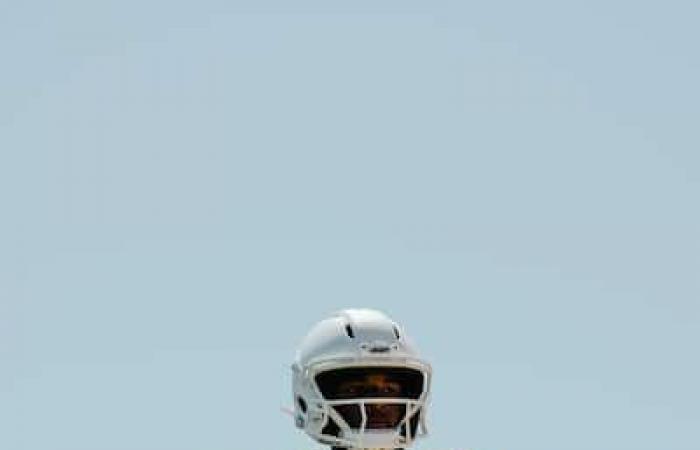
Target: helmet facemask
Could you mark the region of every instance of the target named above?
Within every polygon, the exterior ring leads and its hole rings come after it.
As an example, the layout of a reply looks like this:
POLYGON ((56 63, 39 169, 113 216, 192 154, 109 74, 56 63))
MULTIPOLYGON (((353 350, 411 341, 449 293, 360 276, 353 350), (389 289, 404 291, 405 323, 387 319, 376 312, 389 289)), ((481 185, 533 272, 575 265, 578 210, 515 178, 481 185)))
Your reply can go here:
POLYGON ((314 381, 321 398, 326 418, 326 423, 319 437, 343 441, 345 445, 355 448, 376 448, 385 447, 392 448, 409 445, 418 432, 419 423, 422 423, 422 410, 424 406, 428 380, 427 373, 417 368, 384 366, 364 366, 362 367, 343 367, 322 371, 315 375, 314 381))

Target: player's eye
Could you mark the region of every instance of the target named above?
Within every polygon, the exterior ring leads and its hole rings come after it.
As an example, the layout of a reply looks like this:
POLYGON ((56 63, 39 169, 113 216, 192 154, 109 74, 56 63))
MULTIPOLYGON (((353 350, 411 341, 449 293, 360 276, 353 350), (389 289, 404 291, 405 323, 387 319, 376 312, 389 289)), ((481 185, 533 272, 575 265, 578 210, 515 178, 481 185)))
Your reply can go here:
POLYGON ((342 389, 342 394, 346 395, 347 396, 351 396, 359 394, 360 390, 357 386, 347 386, 342 389))
POLYGON ((399 394, 401 390, 399 385, 397 384, 392 383, 386 385, 382 387, 381 392, 384 394, 399 394))

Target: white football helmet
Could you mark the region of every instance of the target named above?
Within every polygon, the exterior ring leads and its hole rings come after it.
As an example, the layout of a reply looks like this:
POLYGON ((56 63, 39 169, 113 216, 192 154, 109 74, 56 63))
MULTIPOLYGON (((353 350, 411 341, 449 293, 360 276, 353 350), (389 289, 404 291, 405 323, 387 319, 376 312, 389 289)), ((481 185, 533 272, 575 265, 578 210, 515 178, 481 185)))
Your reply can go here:
POLYGON ((294 414, 296 425, 317 441, 331 446, 358 449, 392 449, 409 447, 416 437, 427 434, 425 419, 431 379, 431 366, 421 359, 400 326, 379 311, 367 309, 347 309, 339 312, 315 325, 301 343, 292 367, 293 377, 294 414))

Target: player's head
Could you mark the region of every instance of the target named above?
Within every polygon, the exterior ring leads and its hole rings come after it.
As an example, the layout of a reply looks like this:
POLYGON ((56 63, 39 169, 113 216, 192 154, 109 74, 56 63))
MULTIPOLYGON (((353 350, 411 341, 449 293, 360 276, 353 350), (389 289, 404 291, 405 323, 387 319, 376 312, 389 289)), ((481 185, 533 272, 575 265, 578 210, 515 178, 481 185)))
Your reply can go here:
POLYGON ((419 358, 415 349, 397 324, 380 312, 366 309, 342 311, 316 324, 302 342, 293 365, 293 387, 296 424, 319 442, 334 446, 357 448, 404 448, 410 446, 415 437, 425 433, 425 414, 430 385, 431 366, 419 358))

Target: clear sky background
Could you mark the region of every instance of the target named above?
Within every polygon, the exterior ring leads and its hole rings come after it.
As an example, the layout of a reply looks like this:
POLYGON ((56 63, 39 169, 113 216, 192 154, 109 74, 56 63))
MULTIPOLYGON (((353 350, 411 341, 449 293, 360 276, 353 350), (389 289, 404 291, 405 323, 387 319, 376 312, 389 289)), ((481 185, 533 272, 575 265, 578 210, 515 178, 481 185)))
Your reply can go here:
POLYGON ((211 1, 4 1, 0 6, 0 450, 311 450, 316 448, 279 409, 291 402, 289 367, 297 344, 311 324, 343 306, 376 307, 400 320, 435 367, 430 437, 417 447, 423 450, 700 450, 700 137, 700 61, 697 2, 577 1, 211 1))

